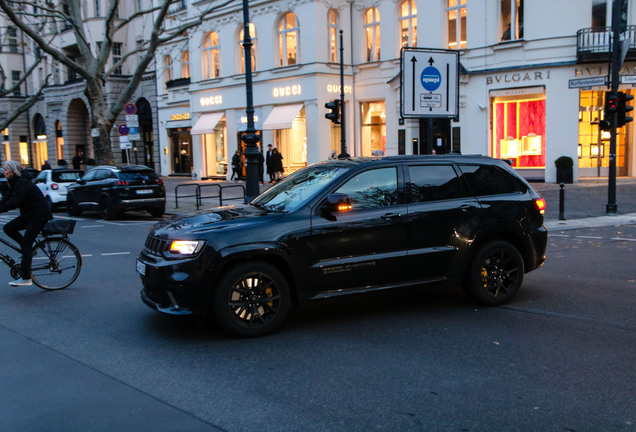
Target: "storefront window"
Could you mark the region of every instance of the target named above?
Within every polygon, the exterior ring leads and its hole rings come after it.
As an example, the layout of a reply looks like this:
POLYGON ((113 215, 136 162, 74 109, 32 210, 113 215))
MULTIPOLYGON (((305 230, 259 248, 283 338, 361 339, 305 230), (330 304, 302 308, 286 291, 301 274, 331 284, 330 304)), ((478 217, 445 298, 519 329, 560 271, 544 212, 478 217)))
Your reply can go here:
POLYGON ((496 97, 493 98, 493 135, 492 151, 493 157, 511 159, 515 168, 530 168, 545 167, 545 93, 496 97))
POLYGON ((374 151, 382 151, 386 155, 386 126, 385 101, 361 103, 361 109, 362 120, 361 129, 361 150, 362 156, 372 156, 374 151))
POLYGON ((307 150, 306 123, 305 108, 303 107, 298 113, 292 122, 290 129, 277 129, 275 132, 275 145, 283 157, 284 174, 287 175, 307 165, 307 150))
POLYGON ((176 129, 169 129, 169 135, 172 142, 172 169, 173 173, 191 174, 193 162, 192 157, 192 139, 190 133, 190 128, 180 128, 176 129))
POLYGON ((21 136, 20 139, 19 145, 20 157, 20 161, 23 166, 28 166, 29 164, 29 153, 28 144, 26 141, 26 137, 21 136))
POLYGON ((204 148, 204 155, 206 162, 206 172, 208 176, 223 175, 227 174, 226 145, 225 134, 226 128, 226 124, 225 120, 221 120, 216 125, 212 133, 202 135, 204 148))
MULTIPOLYGON (((603 120, 604 91, 590 91, 580 91, 579 126, 578 164, 580 177, 609 176, 609 160, 610 132, 600 131, 599 122, 603 120)), ((631 129, 631 123, 626 126, 618 129, 617 140, 617 154, 616 163, 617 175, 627 175, 626 156, 631 134, 627 129, 631 129)))

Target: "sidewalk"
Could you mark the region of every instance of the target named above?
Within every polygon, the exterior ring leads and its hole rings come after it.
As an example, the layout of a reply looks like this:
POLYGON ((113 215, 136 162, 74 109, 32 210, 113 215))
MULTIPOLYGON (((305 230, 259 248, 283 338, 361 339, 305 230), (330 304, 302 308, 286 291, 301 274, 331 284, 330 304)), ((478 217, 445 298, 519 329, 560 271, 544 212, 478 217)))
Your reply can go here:
MULTIPOLYGON (((629 224, 636 223, 636 178, 617 178, 616 194, 617 215, 606 215, 606 208, 608 197, 608 178, 586 178, 580 180, 576 183, 564 185, 564 220, 559 220, 559 209, 560 185, 555 183, 547 183, 535 182, 531 183, 532 187, 545 198, 547 205, 545 216, 546 226, 551 230, 560 230, 573 229, 589 226, 605 226, 619 224, 629 224)), ((167 195, 166 214, 176 214, 192 212, 197 210, 195 196, 196 185, 205 185, 202 189, 203 203, 199 209, 203 209, 219 205, 218 192, 219 188, 211 185, 223 186, 223 204, 234 204, 241 203, 245 181, 193 180, 188 177, 163 177, 167 195), (178 185, 178 208, 175 201, 175 191, 178 185), (192 195, 183 199, 182 195, 192 195)), ((261 193, 273 185, 272 184, 259 185, 261 193)))

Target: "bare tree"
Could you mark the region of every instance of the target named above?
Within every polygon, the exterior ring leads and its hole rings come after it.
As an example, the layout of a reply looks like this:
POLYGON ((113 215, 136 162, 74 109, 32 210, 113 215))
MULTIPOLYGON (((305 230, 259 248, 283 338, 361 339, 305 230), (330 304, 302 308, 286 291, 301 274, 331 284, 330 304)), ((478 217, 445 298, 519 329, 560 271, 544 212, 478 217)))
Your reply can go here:
MULTIPOLYGON (((103 39, 99 44, 91 46, 84 23, 86 19, 82 14, 82 0, 0 0, 0 7, 6 18, 17 27, 45 53, 74 72, 84 80, 86 87, 85 94, 91 109, 91 128, 98 131, 98 136, 93 139, 96 162, 102 164, 114 164, 110 135, 111 130, 122 110, 134 94, 158 47, 184 34, 190 29, 200 25, 211 12, 229 4, 235 0, 224 0, 211 2, 209 7, 203 10, 195 17, 180 22, 167 24, 168 13, 171 5, 180 3, 182 0, 160 0, 153 3, 158 6, 134 13, 124 18, 118 16, 120 0, 110 0, 107 13, 103 18, 103 39), (107 68, 108 61, 112 56, 116 33, 121 30, 138 22, 143 17, 150 17, 152 21, 152 29, 148 32, 145 40, 139 42, 135 48, 123 54, 118 61, 107 68), (137 64, 131 72, 127 85, 111 102, 107 101, 104 87, 110 77, 132 55, 137 55, 137 64), (54 45, 54 38, 41 30, 55 28, 52 23, 62 23, 72 31, 79 54, 73 58, 54 45)), ((35 95, 28 99, 33 104, 36 100, 35 95)), ((21 107, 23 111, 27 109, 26 104, 21 107)))

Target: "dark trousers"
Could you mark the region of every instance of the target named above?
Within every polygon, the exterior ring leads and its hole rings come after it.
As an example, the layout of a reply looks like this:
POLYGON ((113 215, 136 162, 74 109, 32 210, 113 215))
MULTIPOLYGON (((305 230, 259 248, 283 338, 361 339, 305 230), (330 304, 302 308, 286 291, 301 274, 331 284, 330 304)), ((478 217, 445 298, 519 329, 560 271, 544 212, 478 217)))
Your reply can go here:
POLYGON ((4 232, 11 238, 19 244, 22 252, 21 267, 21 271, 22 279, 31 279, 31 271, 33 248, 34 242, 37 236, 42 230, 48 221, 34 221, 30 222, 23 216, 21 215, 5 224, 3 228, 4 232), (19 232, 23 230, 25 231, 24 236, 19 232))

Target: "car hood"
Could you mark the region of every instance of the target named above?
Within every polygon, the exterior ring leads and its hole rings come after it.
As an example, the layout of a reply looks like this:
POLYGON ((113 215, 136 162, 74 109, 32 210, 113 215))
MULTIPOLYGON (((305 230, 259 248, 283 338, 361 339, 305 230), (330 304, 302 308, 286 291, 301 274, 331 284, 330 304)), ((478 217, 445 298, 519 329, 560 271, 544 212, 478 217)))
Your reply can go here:
POLYGON ((151 230, 152 235, 169 235, 176 232, 183 234, 184 232, 191 233, 199 233, 229 228, 237 228, 247 226, 261 225, 269 223, 280 218, 283 214, 279 212, 273 212, 246 205, 244 206, 233 205, 229 206, 224 206, 211 209, 198 211, 193 213, 177 215, 156 224, 151 230))

